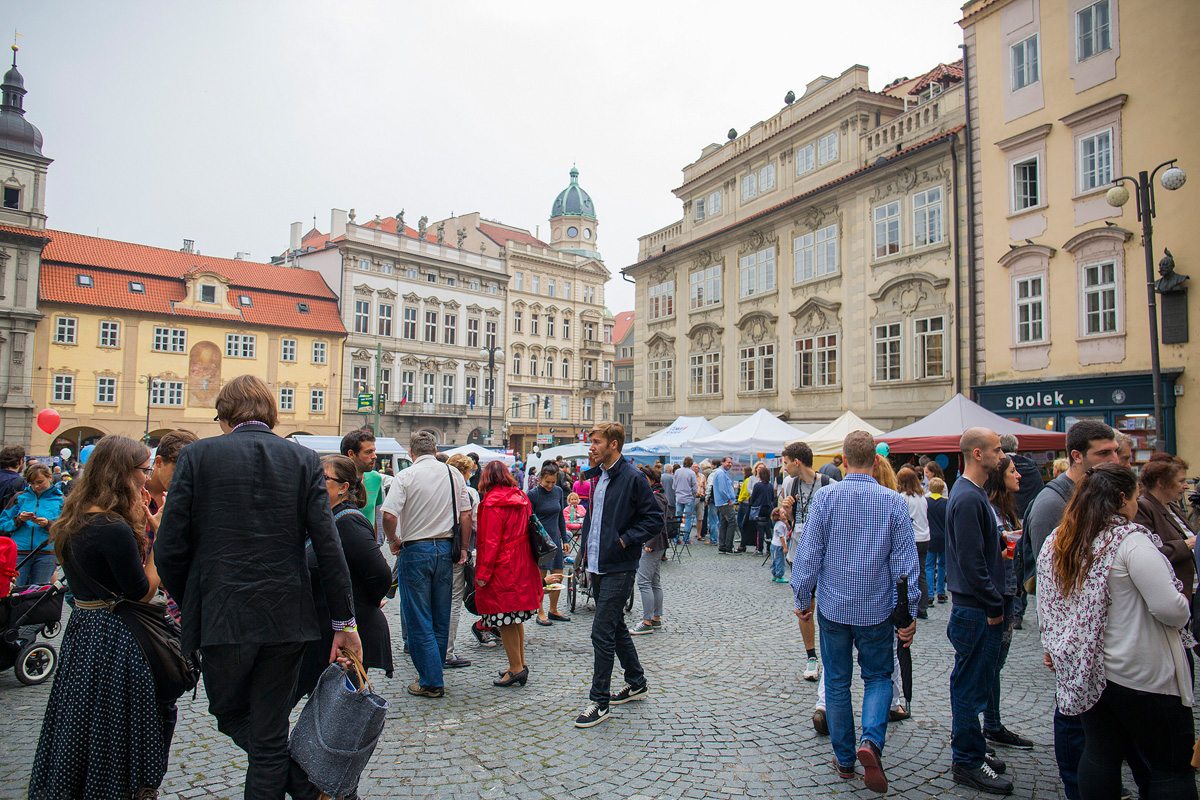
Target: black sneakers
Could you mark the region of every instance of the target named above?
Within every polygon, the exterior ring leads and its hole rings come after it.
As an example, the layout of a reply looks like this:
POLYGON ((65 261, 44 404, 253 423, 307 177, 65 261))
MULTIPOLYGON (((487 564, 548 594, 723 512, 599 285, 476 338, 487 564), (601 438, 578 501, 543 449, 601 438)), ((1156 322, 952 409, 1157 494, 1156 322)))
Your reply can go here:
POLYGON ((1007 795, 1013 793, 1013 784, 1011 780, 1002 777, 986 762, 975 769, 956 763, 952 766, 952 777, 955 783, 967 786, 984 792, 1007 795))
POLYGON ((985 754, 984 759, 985 763, 995 772, 999 775, 1002 775, 1006 773, 1006 766, 1005 762, 991 754, 985 754))
POLYGON ((597 725, 608 719, 610 715, 608 706, 595 702, 591 702, 575 720, 575 727, 580 728, 589 728, 597 725))
POLYGON ((1028 750, 1033 748, 1033 742, 1029 739, 1016 734, 1003 727, 997 730, 984 730, 985 739, 997 745, 1014 749, 1028 750))
POLYGON ((609 701, 610 705, 620 705, 631 701, 643 699, 648 692, 648 686, 634 687, 627 685, 619 692, 611 695, 609 701))

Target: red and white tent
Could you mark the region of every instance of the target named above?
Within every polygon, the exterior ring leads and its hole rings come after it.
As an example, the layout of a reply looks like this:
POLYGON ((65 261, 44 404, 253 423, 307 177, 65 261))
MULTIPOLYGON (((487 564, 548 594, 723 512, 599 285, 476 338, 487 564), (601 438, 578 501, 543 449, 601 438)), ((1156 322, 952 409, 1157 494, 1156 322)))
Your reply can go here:
POLYGON ((1010 433, 1016 436, 1021 450, 1065 450, 1065 433, 1051 432, 1009 420, 983 408, 960 393, 921 420, 876 438, 876 442, 886 442, 894 453, 933 453, 958 451, 961 434, 971 427, 990 428, 999 434, 1010 433))

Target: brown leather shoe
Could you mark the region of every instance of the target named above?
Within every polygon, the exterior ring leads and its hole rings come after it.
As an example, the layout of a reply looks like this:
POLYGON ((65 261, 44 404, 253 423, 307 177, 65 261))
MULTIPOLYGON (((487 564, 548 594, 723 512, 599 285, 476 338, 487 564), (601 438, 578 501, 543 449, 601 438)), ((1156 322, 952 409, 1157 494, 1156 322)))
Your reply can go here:
POLYGON ((864 782, 867 788, 878 793, 886 793, 888 788, 888 782, 881 763, 881 753, 878 747, 874 742, 864 739, 857 750, 857 756, 864 769, 864 782))

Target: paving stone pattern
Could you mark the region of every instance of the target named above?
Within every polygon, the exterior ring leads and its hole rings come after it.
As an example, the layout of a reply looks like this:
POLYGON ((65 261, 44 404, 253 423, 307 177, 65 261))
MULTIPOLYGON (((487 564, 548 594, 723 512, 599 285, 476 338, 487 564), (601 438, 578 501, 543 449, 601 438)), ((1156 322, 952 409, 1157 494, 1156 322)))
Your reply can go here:
MULTIPOLYGON (((385 606, 395 643, 397 670, 392 680, 373 672, 375 684, 392 704, 384 737, 361 781, 362 797, 559 798, 646 800, 663 797, 720 798, 874 797, 858 779, 844 783, 834 774, 829 740, 812 732, 811 715, 817 684, 801 680, 805 653, 791 608, 790 587, 769 581, 769 567, 752 555, 718 556, 713 547, 694 543, 682 563, 663 564, 665 597, 664 630, 635 639, 652 690, 646 700, 613 707, 612 719, 592 729, 575 730, 572 720, 585 704, 591 675, 590 608, 581 606, 572 623, 526 627, 530 682, 523 688, 496 688, 490 681, 507 663, 501 648, 481 649, 466 628, 473 618, 464 613, 458 653, 474 660, 473 667, 448 671, 445 699, 413 698, 404 691, 417 674, 401 651, 398 601, 385 606)), ((889 726, 884 758, 894 797, 980 797, 951 783, 948 680, 954 656, 944 633, 950 605, 934 605, 930 620, 920 622, 914 645, 913 719, 889 726)), ((1060 798, 1052 735, 1053 675, 1042 666, 1035 624, 1016 634, 1004 677, 1004 723, 1037 742, 1033 751, 1002 751, 1021 798, 1060 798)), ((245 756, 217 729, 202 693, 181 700, 171 761, 160 798, 240 798, 245 756)), ((20 686, 11 670, 0 675, 0 798, 23 797, 50 686, 20 686)), ((640 601, 635 601, 631 625, 640 615, 640 601)))

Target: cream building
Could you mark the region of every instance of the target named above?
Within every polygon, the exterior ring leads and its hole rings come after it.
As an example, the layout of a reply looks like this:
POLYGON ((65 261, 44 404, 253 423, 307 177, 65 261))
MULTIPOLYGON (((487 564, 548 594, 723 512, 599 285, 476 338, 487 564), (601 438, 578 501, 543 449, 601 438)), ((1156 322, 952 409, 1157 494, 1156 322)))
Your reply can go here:
POLYGON ((769 119, 723 144, 709 144, 683 172, 683 183, 673 191, 683 205, 683 219, 640 238, 639 262, 623 270, 636 280, 636 342, 634 412, 640 432, 652 432, 681 415, 749 414, 761 406, 796 423, 829 421, 849 408, 885 430, 921 417, 964 387, 956 296, 966 297, 956 270, 965 257, 964 103, 960 65, 941 65, 922 77, 898 81, 880 93, 869 90, 867 68, 855 65, 835 78, 820 77, 769 119))
MULTIPOLYGON (((976 388, 981 404, 997 412, 1051 430, 1065 430, 1075 419, 1098 418, 1132 434, 1138 441, 1139 460, 1146 460, 1155 441, 1144 249, 1135 201, 1119 209, 1105 202, 1113 178, 1151 170, 1171 158, 1190 171, 1200 169, 1200 145, 1191 134, 1196 112, 1189 76, 1200 61, 1200 4, 1135 2, 1131 0, 975 0, 964 6, 961 23, 966 44, 974 151, 977 351, 976 388)), ((1194 461, 1200 457, 1200 432, 1183 424, 1200 402, 1200 383, 1191 367, 1196 347, 1188 342, 1187 317, 1200 315, 1195 292, 1157 297, 1165 343, 1160 348, 1164 387, 1166 448, 1194 461)), ((1200 261, 1200 242, 1193 226, 1200 213, 1200 188, 1165 191, 1155 178, 1154 263, 1170 248, 1183 275, 1200 261)))

